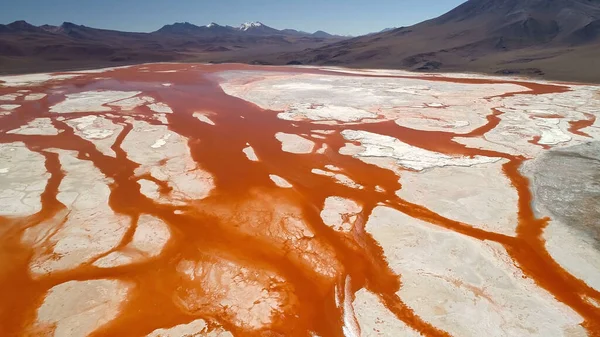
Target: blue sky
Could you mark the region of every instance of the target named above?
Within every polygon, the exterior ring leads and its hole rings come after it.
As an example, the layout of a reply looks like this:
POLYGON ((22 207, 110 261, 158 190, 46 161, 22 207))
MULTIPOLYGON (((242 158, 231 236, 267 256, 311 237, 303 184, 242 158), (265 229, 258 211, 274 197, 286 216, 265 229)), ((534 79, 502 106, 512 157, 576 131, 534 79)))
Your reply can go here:
POLYGON ((199 25, 207 24, 213 21, 225 25, 237 25, 249 21, 260 21, 277 29, 290 28, 312 32, 318 30, 323 30, 336 34, 345 34, 358 35, 391 27, 407 26, 439 15, 459 5, 464 0, 435 0, 431 1, 417 0, 325 0, 184 0, 176 1, 136 0, 0 0, 0 22, 5 24, 18 20, 25 20, 35 25, 48 24, 57 25, 67 21, 92 27, 130 31, 147 32, 156 30, 165 24, 186 21, 199 25))

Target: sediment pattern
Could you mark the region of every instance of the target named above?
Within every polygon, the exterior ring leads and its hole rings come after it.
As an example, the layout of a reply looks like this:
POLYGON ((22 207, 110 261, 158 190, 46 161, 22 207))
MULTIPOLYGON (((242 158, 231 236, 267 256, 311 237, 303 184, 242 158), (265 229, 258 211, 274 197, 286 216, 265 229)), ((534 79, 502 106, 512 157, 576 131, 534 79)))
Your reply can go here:
MULTIPOLYGON (((543 175, 544 186, 552 186, 550 174, 526 168, 546 153, 600 139, 598 87, 474 76, 417 75, 398 71, 348 71, 338 68, 277 68, 237 65, 151 64, 95 71, 1 77, 0 86, 0 336, 600 336, 600 262, 595 237, 587 247, 567 235, 574 217, 556 215, 561 208, 543 204, 558 199, 537 195, 528 178, 543 175)), ((584 240, 590 229, 576 232, 584 240)), ((585 208, 569 214, 585 214, 585 208)))

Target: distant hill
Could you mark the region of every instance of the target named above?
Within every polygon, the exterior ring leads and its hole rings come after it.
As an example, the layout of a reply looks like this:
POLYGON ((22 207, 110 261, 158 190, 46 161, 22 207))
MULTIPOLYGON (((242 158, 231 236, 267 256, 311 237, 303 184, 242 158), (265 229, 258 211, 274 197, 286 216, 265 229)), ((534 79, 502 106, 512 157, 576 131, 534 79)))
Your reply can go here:
POLYGON ((260 22, 247 22, 237 27, 227 26, 222 26, 216 23, 212 23, 205 26, 198 26, 185 22, 166 25, 154 33, 164 34, 165 33, 171 34, 204 35, 224 35, 247 36, 279 36, 302 37, 329 38, 340 38, 340 36, 333 35, 323 31, 318 31, 314 33, 310 33, 291 29, 285 29, 279 30, 268 26, 260 22))
POLYGON ((393 28, 386 28, 380 31, 380 33, 382 33, 393 30, 398 29, 395 27, 391 27, 393 28))
POLYGON ((43 30, 38 27, 34 26, 26 22, 27 21, 19 20, 21 21, 16 21, 6 25, 0 25, 0 33, 10 33, 29 32, 33 32, 33 33, 42 31, 43 30))
POLYGON ((319 30, 312 34, 313 37, 327 38, 331 38, 342 39, 349 38, 349 36, 345 36, 337 35, 330 34, 324 31, 319 30))
POLYGON ((205 34, 212 32, 212 34, 221 33, 228 33, 233 27, 224 27, 214 23, 212 23, 206 26, 199 26, 192 24, 188 22, 177 22, 179 23, 169 24, 164 26, 155 32, 155 34, 180 34, 184 35, 205 34))
POLYGON ((451 11, 438 17, 412 26, 389 30, 331 44, 326 46, 297 53, 288 53, 277 58, 277 63, 288 63, 342 65, 362 67, 375 67, 398 68, 425 71, 473 71, 504 74, 544 75, 558 79, 600 82, 600 68, 596 65, 600 57, 600 0, 469 0, 451 11))
POLYGON ((93 28, 66 22, 59 26, 43 25, 38 27, 23 21, 17 21, 6 25, 0 25, 0 72, 24 72, 69 69, 80 67, 162 61, 193 60, 209 62, 233 61, 242 58, 244 62, 262 62, 255 57, 322 46, 341 38, 330 35, 319 36, 290 29, 278 30, 258 22, 251 22, 243 24, 238 27, 224 26, 213 23, 201 27, 187 22, 166 25, 152 33, 137 33, 93 28))
POLYGON ((307 36, 311 35, 310 33, 293 29, 284 29, 280 31, 287 35, 303 36, 307 36))

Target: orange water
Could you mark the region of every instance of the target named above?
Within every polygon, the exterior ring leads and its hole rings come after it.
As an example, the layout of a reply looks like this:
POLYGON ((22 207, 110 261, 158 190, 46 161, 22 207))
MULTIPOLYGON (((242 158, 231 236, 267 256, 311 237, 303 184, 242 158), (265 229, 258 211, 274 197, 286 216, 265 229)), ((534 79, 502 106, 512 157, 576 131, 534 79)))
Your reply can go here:
MULTIPOLYGON (((600 301, 600 294, 569 274, 548 255, 541 235, 547 220, 536 218, 532 211, 528 180, 517 170, 524 159, 499 152, 469 148, 452 140, 453 136, 478 137, 498 126, 500 111, 492 110, 485 125, 466 135, 415 130, 387 122, 347 126, 330 126, 280 120, 274 111, 266 111, 246 101, 226 95, 220 88, 213 73, 227 70, 267 70, 343 76, 354 76, 311 69, 258 67, 238 65, 145 64, 151 72, 140 72, 137 67, 116 70, 106 74, 90 74, 61 82, 46 84, 34 90, 50 93, 46 99, 32 102, 18 101, 22 106, 9 116, 2 117, 0 143, 23 142, 31 149, 45 156, 47 169, 52 175, 42 197, 43 211, 26 218, 0 218, 0 336, 42 335, 51 331, 31 330, 36 310, 51 287, 70 280, 117 279, 135 284, 117 319, 95 332, 92 336, 141 336, 161 327, 169 327, 199 318, 221 325, 237 336, 309 336, 312 331, 320 336, 342 336, 342 311, 335 306, 334 289, 349 275, 353 292, 365 288, 376 294, 399 319, 426 336, 444 336, 448 334, 420 318, 396 294, 402 285, 402 275, 395 275, 388 266, 379 245, 363 228, 375 205, 384 204, 414 217, 477 239, 501 243, 525 274, 583 317, 585 327, 592 336, 600 336, 600 310, 582 299, 586 297, 600 301), (216 187, 207 199, 191 201, 183 214, 175 215, 176 207, 157 204, 141 195, 134 173, 137 164, 128 159, 120 144, 132 127, 126 126, 114 146, 117 158, 105 156, 90 142, 74 135, 72 129, 62 122, 54 120, 54 127, 64 131, 56 136, 22 136, 3 133, 39 117, 57 117, 48 112, 49 106, 63 99, 65 94, 96 89, 139 90, 169 105, 176 112, 167 116, 170 130, 186 137, 194 160, 214 176, 216 187), (55 199, 63 174, 57 154, 44 151, 50 147, 78 151, 80 159, 90 161, 106 176, 112 178, 110 204, 114 212, 128 215, 135 219, 143 213, 162 218, 171 228, 171 240, 160 256, 147 262, 110 269, 98 269, 89 264, 34 280, 27 271, 33 248, 20 243, 21 234, 27 228, 49 219, 64 207, 55 199), (496 156, 508 159, 504 171, 519 195, 519 221, 516 237, 493 233, 445 218, 423 207, 401 199, 393 192, 401 188, 396 174, 337 152, 346 143, 338 131, 343 129, 363 130, 391 136, 411 145, 448 154, 496 156), (230 313, 210 306, 185 311, 175 299, 190 285, 175 268, 181 260, 213 261, 217 256, 258 271, 268 271, 284 278, 286 282, 278 291, 287 294, 280 314, 274 315, 273 323, 257 331, 234 325, 230 313), (285 245, 287 228, 273 229, 273 214, 282 207, 294 209, 315 235, 306 242, 338 272, 334 278, 317 272, 313 259, 302 257, 306 247, 285 245), (362 204, 363 209, 351 233, 339 233, 324 225, 319 214, 326 197, 334 195, 352 199, 362 204), (325 154, 293 154, 282 152, 274 133, 310 134, 315 129, 336 131, 324 140, 316 140, 316 148, 325 142, 329 147, 325 154), (330 178, 312 174, 311 170, 328 164, 340 167, 343 173, 366 188, 359 190, 337 184, 330 178), (279 175, 293 184, 293 189, 275 188, 268 174, 279 175), (216 127, 200 122, 191 115, 196 111, 209 111, 216 127), (242 152, 248 142, 254 149, 261 162, 250 162, 242 152), (177 73, 159 73, 155 71, 174 69, 177 73), (52 91, 57 85, 66 91, 60 93, 52 91), (375 186, 382 186, 386 192, 376 192, 375 186), (171 87, 160 86, 164 82, 173 83, 171 87), (94 80, 104 75, 111 79, 94 80)), ((513 83, 527 88, 521 92, 502 95, 555 93, 567 91, 563 86, 519 82, 423 76, 415 79, 470 84, 513 83)), ((135 118, 155 123, 146 107, 135 112, 135 118)), ((0 94, 13 92, 21 88, 0 88, 0 94)), ((133 235, 130 231, 118 248, 126 245, 133 235)), ((157 181, 165 193, 170 189, 163 182, 157 181)), ((88 113, 75 113, 64 117, 82 117, 88 113)), ((126 123, 119 116, 112 121, 126 123)))

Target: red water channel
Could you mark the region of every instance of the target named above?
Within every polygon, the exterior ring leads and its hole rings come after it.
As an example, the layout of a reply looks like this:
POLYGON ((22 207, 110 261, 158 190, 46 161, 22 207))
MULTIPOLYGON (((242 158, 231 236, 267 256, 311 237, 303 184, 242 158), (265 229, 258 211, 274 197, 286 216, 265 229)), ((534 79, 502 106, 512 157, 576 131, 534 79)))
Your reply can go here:
MULTIPOLYGON (((478 137, 498 126, 500 111, 490 111, 487 124, 466 135, 415 130, 387 122, 347 126, 331 126, 281 120, 276 117, 277 112, 264 110, 251 103, 224 94, 213 73, 229 70, 263 70, 357 77, 313 69, 256 67, 240 65, 145 64, 149 72, 138 71, 141 66, 115 70, 105 74, 90 74, 33 88, 37 92, 48 92, 50 96, 40 101, 16 101, 22 106, 0 120, 0 143, 23 142, 29 149, 45 156, 47 169, 51 177, 42 198, 43 210, 28 218, 0 218, 0 336, 43 335, 51 330, 30 332, 37 310, 49 288, 70 280, 117 279, 136 285, 120 309, 119 317, 95 332, 92 336, 143 336, 158 328, 187 323, 198 318, 220 325, 237 336, 310 336, 311 331, 320 336, 342 336, 342 311, 335 306, 334 287, 342 286, 346 276, 350 276, 352 293, 364 287, 377 295, 398 318, 425 336, 449 336, 446 332, 423 320, 395 294, 402 286, 402 275, 395 275, 385 261, 381 247, 363 228, 374 207, 381 203, 417 218, 473 238, 501 243, 526 275, 584 318, 584 326, 592 336, 600 336, 600 310, 584 298, 600 301, 600 294, 567 272, 551 258, 541 236, 548 219, 537 219, 533 214, 528 180, 520 174, 519 167, 525 159, 494 151, 469 148, 452 140, 453 136, 478 137), (146 262, 103 270, 87 263, 75 269, 34 279, 27 270, 34 248, 21 244, 23 230, 50 219, 64 207, 55 197, 64 174, 57 154, 45 151, 51 148, 78 151, 79 159, 91 161, 105 176, 112 178, 110 205, 115 212, 136 218, 145 212, 166 221, 173 236, 160 256, 146 262), (182 214, 174 214, 175 207, 160 205, 142 195, 134 171, 138 165, 128 159, 120 144, 132 127, 121 117, 112 117, 113 121, 126 125, 113 148, 116 158, 103 155, 92 143, 75 135, 72 129, 48 112, 50 105, 62 100, 65 94, 98 89, 138 90, 170 106, 176 112, 168 115, 169 129, 187 138, 193 158, 199 166, 213 175, 216 187, 207 199, 190 201, 191 208, 182 214), (392 172, 337 152, 346 143, 339 133, 343 129, 363 130, 391 136, 411 145, 448 154, 494 156, 508 159, 504 171, 519 195, 519 220, 516 237, 486 231, 467 224, 448 219, 421 206, 402 200, 393 193, 400 188, 398 176, 392 172), (191 309, 174 300, 189 288, 203 286, 189 284, 175 268, 181 260, 213 262, 216 257, 249 267, 257 273, 267 272, 281 276, 286 282, 274 291, 285 294, 285 302, 271 324, 258 331, 234 325, 230 312, 208 305, 191 309), (353 199, 364 207, 351 233, 339 233, 324 225, 319 215, 325 198, 334 195, 353 199), (325 154, 291 154, 282 151, 274 133, 310 134, 315 129, 336 131, 317 141, 316 148, 325 143, 330 147, 325 154), (314 235, 296 246, 286 244, 289 229, 273 223, 277 209, 294 209, 314 235), (51 117, 56 128, 65 131, 55 136, 24 136, 5 133, 40 117, 51 117), (360 190, 337 184, 331 178, 312 174, 310 169, 322 167, 330 163, 365 188, 360 190), (268 174, 280 175, 294 185, 293 189, 278 188, 269 179, 268 174), (216 127, 203 123, 191 115, 196 111, 209 111, 216 127), (324 258, 336 275, 332 276, 318 272, 315 264, 324 258), (253 148, 261 161, 250 162, 242 152, 248 142, 253 148), (66 90, 59 94, 49 90, 56 86, 66 90), (322 259, 306 257, 307 249, 322 259), (374 186, 382 186, 386 192, 377 192, 374 186), (164 82, 173 83, 171 87, 156 85, 164 82), (179 70, 172 73, 157 73, 162 70, 179 70)), ((523 86, 523 91, 503 96, 565 92, 567 87, 514 81, 501 81, 424 76, 416 79, 471 84, 511 83, 523 86)), ((156 124, 148 110, 139 109, 128 115, 156 124)), ((23 88, 0 88, 0 94, 11 93, 23 88)), ((81 117, 91 113, 63 114, 67 118, 81 117)), ((575 132, 590 120, 572 124, 575 132)), ((126 245, 130 239, 129 234, 117 249, 126 245)))

